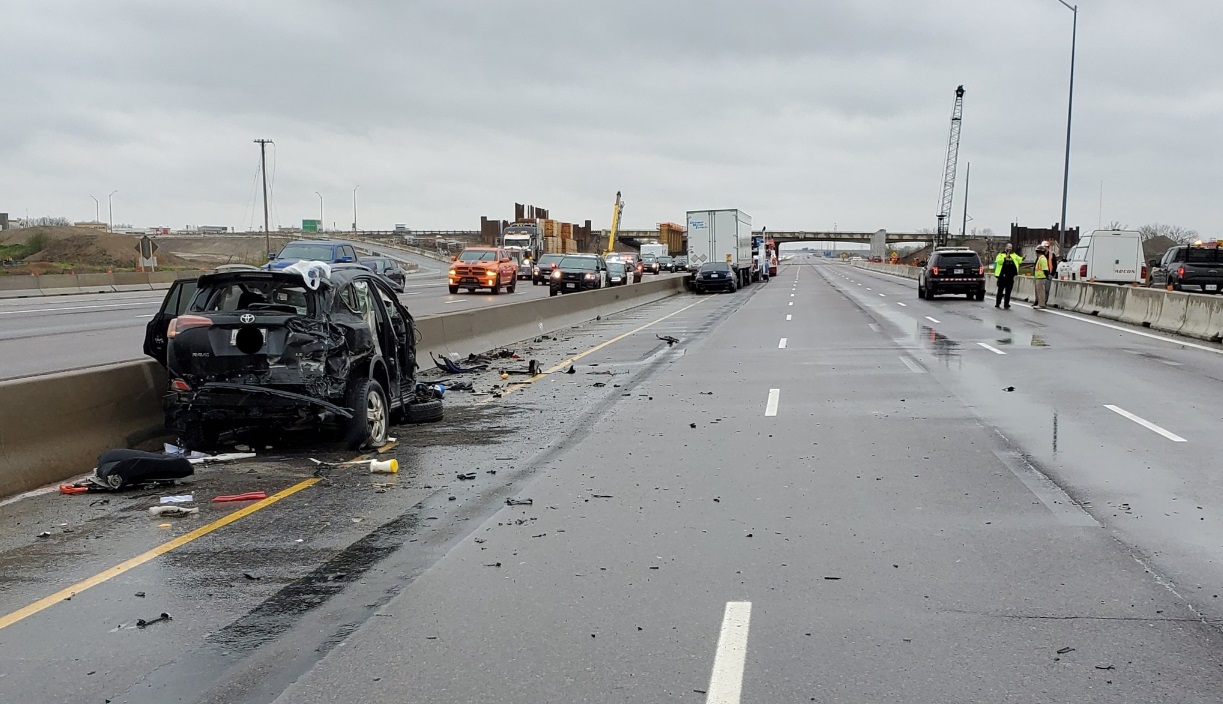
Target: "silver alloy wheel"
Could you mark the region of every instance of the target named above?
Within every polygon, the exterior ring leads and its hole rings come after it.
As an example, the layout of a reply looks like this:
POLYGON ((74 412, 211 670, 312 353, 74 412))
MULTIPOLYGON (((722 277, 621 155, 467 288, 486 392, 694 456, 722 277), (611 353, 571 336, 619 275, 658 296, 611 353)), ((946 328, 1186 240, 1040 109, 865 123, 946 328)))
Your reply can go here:
POLYGON ((385 444, 387 435, 387 426, 388 420, 385 406, 382 395, 371 389, 367 395, 367 419, 369 424, 371 444, 376 447, 385 444))

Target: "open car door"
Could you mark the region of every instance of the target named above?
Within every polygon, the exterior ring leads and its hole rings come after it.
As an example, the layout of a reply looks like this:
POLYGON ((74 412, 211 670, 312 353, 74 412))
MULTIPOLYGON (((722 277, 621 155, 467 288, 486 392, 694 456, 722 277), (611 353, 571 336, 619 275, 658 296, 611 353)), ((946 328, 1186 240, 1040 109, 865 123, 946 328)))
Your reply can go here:
POLYGON ((197 279, 179 279, 173 283, 168 291, 158 312, 147 325, 143 349, 144 353, 158 361, 162 366, 166 366, 167 352, 167 329, 171 320, 185 312, 198 287, 197 279))

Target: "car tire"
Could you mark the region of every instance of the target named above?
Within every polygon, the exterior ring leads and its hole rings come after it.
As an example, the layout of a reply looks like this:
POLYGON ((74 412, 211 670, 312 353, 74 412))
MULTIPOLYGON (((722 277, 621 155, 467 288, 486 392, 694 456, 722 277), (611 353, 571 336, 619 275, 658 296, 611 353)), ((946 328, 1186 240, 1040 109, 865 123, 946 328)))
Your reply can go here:
POLYGON ((431 399, 426 401, 413 401, 407 404, 404 414, 407 424, 421 424, 441 421, 444 416, 444 407, 442 399, 431 399))
POLYGON ((917 289, 917 294, 919 299, 925 299, 925 294, 924 287, 919 283, 917 289))
POLYGON ((491 292, 494 296, 500 294, 500 289, 502 285, 501 280, 499 274, 496 280, 491 288, 491 292))
POLYGON ((386 442, 390 421, 390 410, 386 395, 380 384, 375 380, 367 378, 350 379, 345 395, 345 407, 353 413, 353 417, 345 420, 343 444, 348 449, 359 450, 367 446, 380 446, 386 442))
POLYGON ((558 291, 555 289, 550 289, 549 294, 550 297, 554 297, 558 295, 558 291))
POLYGON ((517 280, 515 279, 506 289, 506 293, 511 294, 515 293, 517 280))
POLYGON ((532 284, 533 286, 537 286, 540 285, 540 282, 536 280, 532 279, 532 284))
POLYGON ((459 290, 459 286, 450 285, 452 286, 448 286, 448 290, 450 294, 457 294, 459 290))

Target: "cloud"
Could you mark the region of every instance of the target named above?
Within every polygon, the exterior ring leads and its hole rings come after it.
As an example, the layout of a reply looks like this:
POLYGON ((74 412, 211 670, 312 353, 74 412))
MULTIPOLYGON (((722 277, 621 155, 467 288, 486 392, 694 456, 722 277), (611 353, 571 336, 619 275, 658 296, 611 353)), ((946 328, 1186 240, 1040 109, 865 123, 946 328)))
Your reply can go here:
MULTIPOLYGON (((221 224, 246 227, 262 219, 253 205, 258 136, 275 140, 275 222, 288 225, 316 215, 321 191, 328 223, 350 224, 355 185, 362 226, 475 229, 480 215, 508 216, 515 201, 548 206, 557 217, 607 226, 614 192, 624 191, 628 227, 680 220, 688 208, 739 207, 772 229, 911 229, 934 226, 954 86, 967 90, 954 223, 959 221, 965 164, 972 161, 972 224, 1003 232, 1012 220, 1043 226, 1059 218, 1071 15, 1056 0, 764 2, 627 0, 619 3, 528 1, 166 2, 161 1, 19 3, 8 12, 5 126, 0 134, 2 210, 89 218, 93 196, 118 188, 115 218, 143 225, 221 224)), ((1204 78, 1217 61, 1213 40, 1223 29, 1223 7, 1210 0, 1150 3, 1124 0, 1081 5, 1069 221, 1094 228, 1104 181, 1103 220, 1175 222, 1205 232, 1217 232, 1216 175, 1222 149, 1214 135, 1223 107, 1223 90, 1204 78)))

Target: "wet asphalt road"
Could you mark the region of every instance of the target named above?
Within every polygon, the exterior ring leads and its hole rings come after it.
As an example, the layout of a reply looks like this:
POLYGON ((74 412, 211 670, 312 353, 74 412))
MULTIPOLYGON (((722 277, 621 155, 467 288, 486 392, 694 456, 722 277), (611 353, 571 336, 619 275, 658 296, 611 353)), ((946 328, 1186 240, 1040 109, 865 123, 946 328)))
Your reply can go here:
MULTIPOLYGON (((146 325, 159 308, 165 295, 164 290, 126 293, 88 294, 37 298, 0 300, 0 380, 50 373, 142 358, 142 349, 146 325)), ((409 276, 401 299, 417 317, 540 298, 549 295, 547 286, 532 286, 531 281, 520 281, 514 294, 492 295, 486 290, 449 295, 446 285, 447 264, 405 251, 379 246, 370 247, 418 266, 418 270, 409 276)))
MULTIPOLYGON (((1215 352, 1065 316, 953 299, 918 301, 911 283, 839 265, 797 263, 771 282, 732 295, 682 296, 588 325, 522 352, 551 366, 588 349, 571 374, 552 374, 502 397, 452 395, 443 424, 397 430, 404 470, 392 479, 338 470, 328 479, 13 623, 0 616, 0 700, 58 702, 527 702, 554 701, 1089 702, 1217 702, 1221 679, 1218 586, 1223 494, 1210 467, 1220 360, 1215 352), (130 624, 162 611, 175 619, 139 630, 130 624), (671 348, 654 335, 680 337, 671 348)), ((155 495, 111 497, 109 506, 87 506, 93 496, 41 496, 0 507, 0 613, 6 614, 232 511, 231 505, 204 504, 206 515, 160 522, 143 514, 155 495)), ((198 495, 295 486, 311 474, 298 447, 272 450, 258 462, 206 469, 188 488, 198 495)), ((486 373, 476 389, 504 382, 486 373)))

